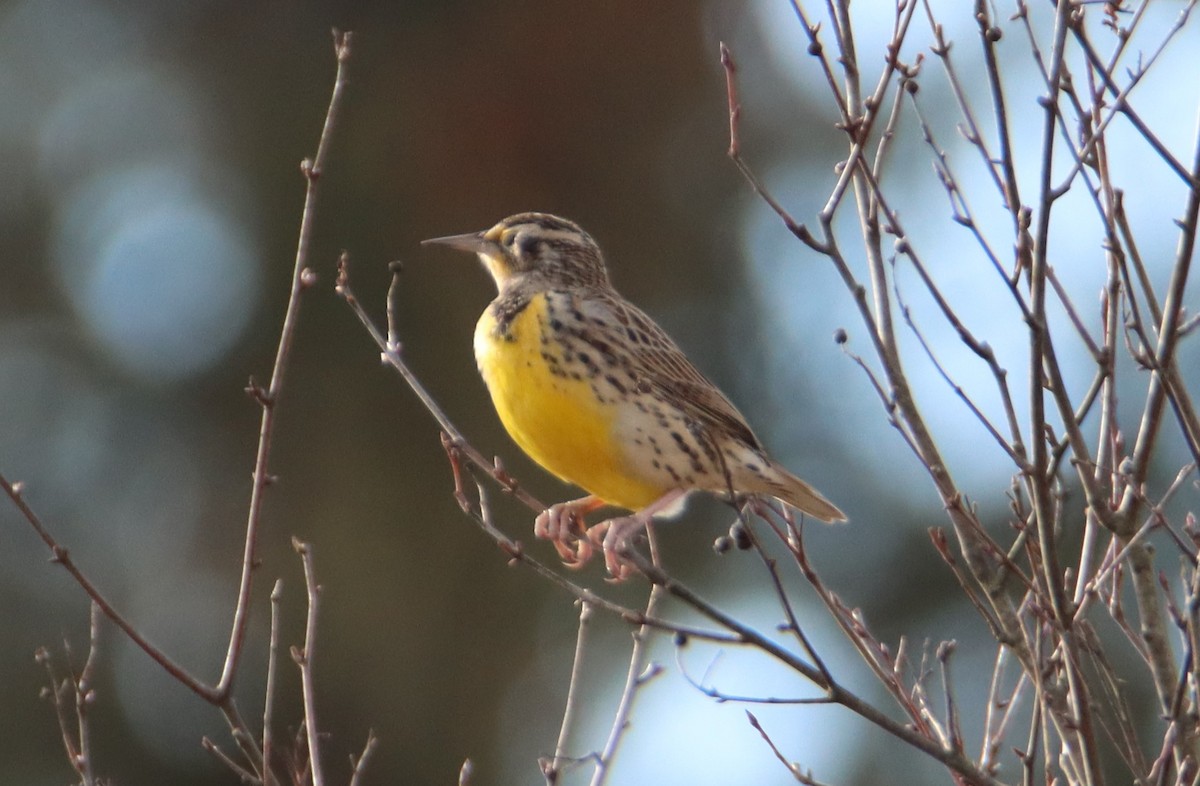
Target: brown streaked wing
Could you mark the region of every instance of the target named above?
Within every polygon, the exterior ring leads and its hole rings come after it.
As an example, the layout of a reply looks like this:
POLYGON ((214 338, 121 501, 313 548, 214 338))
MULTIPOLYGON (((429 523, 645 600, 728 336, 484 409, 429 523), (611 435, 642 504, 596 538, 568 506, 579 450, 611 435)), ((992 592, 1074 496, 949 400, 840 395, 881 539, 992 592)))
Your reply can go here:
POLYGON ((761 444, 737 408, 697 369, 669 336, 649 316, 627 301, 614 299, 607 305, 619 322, 645 334, 650 341, 622 342, 628 349, 632 373, 636 379, 644 381, 664 399, 701 424, 723 434, 727 434, 751 447, 762 448, 761 444))

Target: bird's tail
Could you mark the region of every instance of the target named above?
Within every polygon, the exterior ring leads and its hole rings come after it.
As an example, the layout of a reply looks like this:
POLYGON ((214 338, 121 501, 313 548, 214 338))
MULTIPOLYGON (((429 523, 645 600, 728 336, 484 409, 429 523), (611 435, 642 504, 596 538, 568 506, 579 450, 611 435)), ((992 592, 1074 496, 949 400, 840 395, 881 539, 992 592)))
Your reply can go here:
POLYGON ((776 464, 770 468, 774 471, 759 479, 761 487, 752 490, 769 494, 802 512, 826 523, 834 523, 846 521, 846 516, 840 509, 809 484, 776 464))

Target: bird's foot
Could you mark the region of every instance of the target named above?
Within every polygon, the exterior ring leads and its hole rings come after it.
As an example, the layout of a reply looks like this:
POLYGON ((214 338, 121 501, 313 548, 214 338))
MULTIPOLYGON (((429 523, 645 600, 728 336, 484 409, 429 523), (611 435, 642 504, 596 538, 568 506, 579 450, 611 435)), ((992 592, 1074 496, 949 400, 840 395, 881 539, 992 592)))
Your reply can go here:
POLYGON ((687 493, 684 489, 670 489, 659 498, 645 507, 628 516, 614 518, 599 523, 587 530, 587 537, 593 547, 602 549, 606 566, 613 582, 624 581, 640 570, 633 558, 633 538, 646 529, 655 516, 672 515, 678 511, 687 493))
POLYGON ((586 535, 591 547, 602 549, 606 567, 614 582, 621 582, 638 572, 637 564, 629 557, 633 538, 646 527, 648 518, 639 514, 611 519, 598 523, 587 530, 586 535))
POLYGON ((672 515, 688 492, 682 489, 670 489, 656 500, 632 515, 613 518, 588 528, 583 516, 609 504, 593 495, 567 502, 555 504, 537 516, 534 527, 536 537, 549 540, 553 543, 561 558, 568 567, 579 568, 591 559, 596 549, 600 549, 604 555, 606 568, 615 582, 623 581, 639 570, 636 564, 631 558, 632 540, 657 515, 672 515))
POLYGON ((588 535, 588 529, 584 520, 586 514, 604 506, 605 502, 593 496, 588 496, 576 500, 555 504, 537 516, 534 525, 535 537, 551 541, 563 562, 569 567, 578 568, 587 563, 593 555, 593 544, 588 535))

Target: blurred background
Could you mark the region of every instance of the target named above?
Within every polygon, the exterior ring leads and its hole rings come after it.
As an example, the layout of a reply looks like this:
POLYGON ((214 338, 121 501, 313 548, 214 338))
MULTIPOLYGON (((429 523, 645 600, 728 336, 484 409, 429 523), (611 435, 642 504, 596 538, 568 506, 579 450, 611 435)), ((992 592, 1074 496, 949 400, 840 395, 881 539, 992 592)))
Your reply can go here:
MULTIPOLYGON (((324 175, 311 263, 321 280, 306 296, 278 420, 250 639, 237 695, 247 717, 261 714, 269 587, 283 579, 284 644, 302 641, 303 580, 289 537, 311 541, 324 590, 316 674, 327 762, 345 761, 374 729, 382 741, 366 782, 453 783, 464 757, 475 761, 474 785, 541 782, 535 759, 552 753, 567 687, 577 616, 570 599, 506 560, 458 511, 437 429, 333 291, 335 256, 348 249, 356 294, 382 318, 389 260, 405 262, 397 306, 407 359, 463 431, 546 501, 576 495, 529 464, 503 433, 475 371, 470 334, 493 288, 474 260, 418 247, 422 238, 483 229, 510 213, 540 209, 577 219, 604 247, 617 287, 657 319, 743 410, 776 456, 848 511, 850 526, 809 532, 812 557, 825 579, 888 640, 958 639, 961 699, 981 699, 993 651, 988 634, 929 545, 925 529, 946 524, 931 483, 891 427, 865 377, 831 340, 840 326, 866 351, 850 300, 829 264, 796 242, 750 191, 726 156, 729 123, 717 42, 728 41, 740 66, 744 155, 800 220, 810 220, 828 196, 844 146, 829 97, 789 2, 478 2, 278 3, 9 0, 0 4, 0 222, 6 247, 0 296, 0 471, 27 484, 27 498, 95 582, 154 641, 206 680, 218 677, 235 596, 260 408, 242 392, 249 376, 268 379, 286 298, 304 189, 297 163, 314 153, 334 74, 330 27, 356 32, 347 97, 324 175)), ((42 644, 83 663, 88 603, 9 503, 0 507, 0 781, 60 785, 71 778, 34 650, 42 644)), ((233 749, 218 713, 173 682, 106 623, 92 718, 97 772, 117 783, 232 784, 235 778, 199 748, 204 734, 233 749)), ((641 693, 612 783, 792 783, 735 704, 716 704, 688 686, 665 640, 652 653, 667 669, 641 693)), ((887 175, 919 250, 1023 389, 1025 338, 1004 298, 981 295, 998 281, 965 231, 949 222, 945 197, 909 117, 887 175)), ((837 707, 755 707, 785 754, 837 784, 930 783, 942 770, 837 707)), ((753 555, 712 553, 729 512, 700 500, 682 520, 660 528, 668 567, 718 605, 769 630, 779 615, 753 555)), ((959 480, 998 531, 1005 527, 1007 460, 917 352, 913 380, 959 480)), ((1126 200, 1160 284, 1171 258, 1182 187, 1134 136, 1113 131, 1114 168, 1144 200, 1126 200)), ((580 756, 603 745, 628 658, 628 626, 598 617, 573 749, 580 756)), ((999 203, 975 154, 953 130, 958 118, 941 72, 928 62, 920 96, 982 221, 994 221, 1002 257, 1010 252, 999 203)), ((1095 327, 1104 259, 1087 195, 1061 202, 1068 228, 1054 239, 1059 272, 1095 327)), ((804 695, 810 688, 755 654, 690 646, 681 666, 731 694, 804 695)), ((1195 86, 1165 78, 1138 87, 1139 109, 1180 159, 1189 162, 1195 86)), ((1038 139, 1037 74, 1018 28, 1007 26, 1004 46, 1019 141, 1038 139)), ((885 702, 794 575, 809 632, 848 683, 885 702)), ((994 408, 990 377, 930 314, 924 327, 958 381, 994 408)), ((963 4, 933 3, 949 37, 961 39, 963 81, 981 85, 973 21, 963 4)), ((878 69, 891 18, 864 5, 858 24, 863 67, 878 69)), ((532 542, 530 513, 494 493, 497 523, 549 562, 553 549, 532 542)), ((300 715, 295 667, 281 662, 280 736, 294 732, 300 715)), ((644 602, 643 582, 608 588, 596 564, 574 577, 633 606, 644 602)), ((1073 383, 1086 384, 1091 362, 1070 340, 1059 350, 1073 383)), ((1196 53, 1172 48, 1158 74, 1196 73, 1196 53)), ((904 55, 910 62, 933 41, 920 11, 904 55)), ((1159 40, 1176 7, 1147 19, 1146 47, 1159 40)), ((1172 477, 1184 454, 1168 444, 1160 472, 1172 477)), ((1031 189, 1040 160, 1028 155, 1021 173, 1031 189)), ((928 306, 905 271, 915 309, 928 306)), ((966 731, 977 745, 979 714, 970 714, 966 731)))

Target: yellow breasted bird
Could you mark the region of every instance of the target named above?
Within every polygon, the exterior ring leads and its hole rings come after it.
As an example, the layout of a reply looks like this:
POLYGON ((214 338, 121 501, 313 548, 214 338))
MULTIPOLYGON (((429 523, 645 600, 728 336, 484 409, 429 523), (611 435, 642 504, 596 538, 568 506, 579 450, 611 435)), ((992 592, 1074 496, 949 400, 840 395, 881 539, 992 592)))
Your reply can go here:
POLYGON ((591 558, 592 544, 602 546, 608 570, 619 579, 633 570, 618 554, 623 545, 654 516, 675 512, 688 492, 700 490, 721 494, 765 494, 825 522, 843 521, 844 514, 811 486, 772 460, 734 405, 700 373, 662 329, 611 286, 600 249, 590 235, 573 222, 549 214, 529 212, 510 216, 486 231, 423 241, 476 253, 497 284, 498 294, 478 321, 473 340, 477 364, 503 424, 520 447, 547 471, 589 492, 584 498, 554 505, 536 518, 535 534, 552 540, 566 562, 579 565, 591 558), (596 524, 580 539, 583 515, 607 505, 630 509, 634 514, 596 524))

